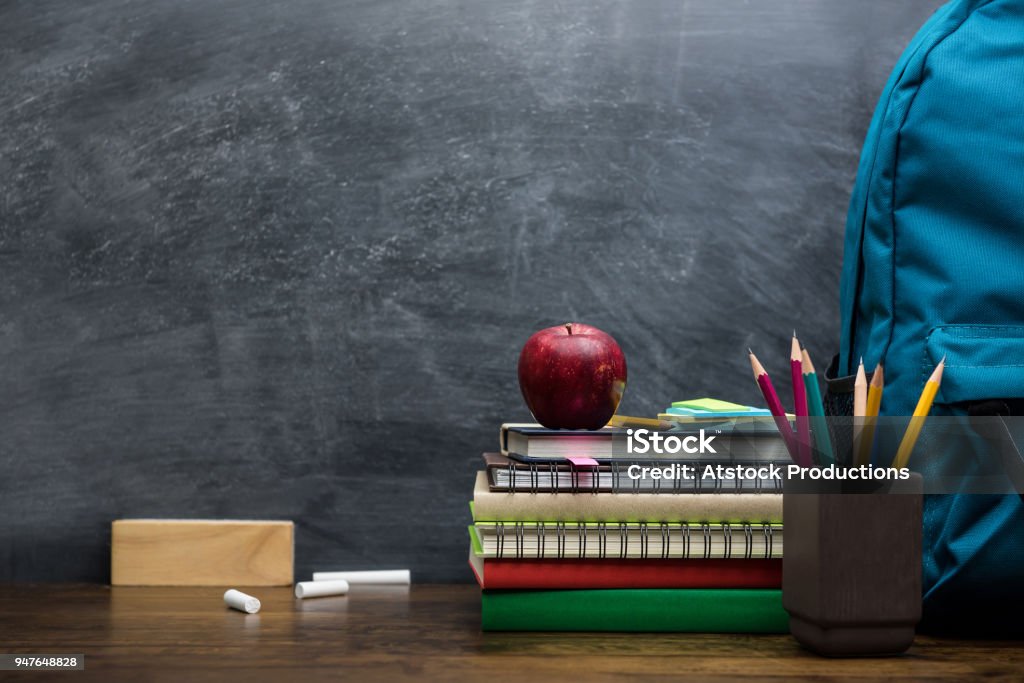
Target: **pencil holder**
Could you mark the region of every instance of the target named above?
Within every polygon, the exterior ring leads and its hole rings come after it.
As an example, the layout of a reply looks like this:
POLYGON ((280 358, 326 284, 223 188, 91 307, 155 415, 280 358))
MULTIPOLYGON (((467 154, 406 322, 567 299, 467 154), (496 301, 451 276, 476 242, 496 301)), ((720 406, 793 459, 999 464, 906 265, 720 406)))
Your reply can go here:
POLYGON ((825 656, 874 656, 899 654, 911 646, 921 613, 922 478, 916 473, 907 480, 868 484, 844 481, 825 493, 821 482, 787 481, 784 490, 785 547, 783 554, 783 603, 790 616, 790 632, 805 648, 825 656))

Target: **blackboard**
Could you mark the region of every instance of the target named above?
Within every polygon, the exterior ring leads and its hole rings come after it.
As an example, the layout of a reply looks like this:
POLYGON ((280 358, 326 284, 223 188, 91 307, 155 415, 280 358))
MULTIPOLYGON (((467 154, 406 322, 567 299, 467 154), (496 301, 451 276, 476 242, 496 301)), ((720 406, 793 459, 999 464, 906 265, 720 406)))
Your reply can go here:
POLYGON ((109 1, 38 0, 0 4, 0 518, 0 579, 106 581, 109 577, 109 522, 120 517, 290 518, 297 522, 297 576, 329 568, 410 567, 420 581, 466 581, 467 506, 480 452, 495 448, 501 421, 528 419, 514 373, 520 346, 534 330, 572 320, 596 325, 616 337, 626 353, 630 375, 622 412, 652 415, 679 398, 707 395, 758 402, 744 350, 753 345, 771 371, 784 376, 789 334, 795 327, 822 367, 836 348, 838 281, 846 207, 863 136, 888 70, 938 0, 840 2, 701 0, 493 0, 225 0, 109 1))

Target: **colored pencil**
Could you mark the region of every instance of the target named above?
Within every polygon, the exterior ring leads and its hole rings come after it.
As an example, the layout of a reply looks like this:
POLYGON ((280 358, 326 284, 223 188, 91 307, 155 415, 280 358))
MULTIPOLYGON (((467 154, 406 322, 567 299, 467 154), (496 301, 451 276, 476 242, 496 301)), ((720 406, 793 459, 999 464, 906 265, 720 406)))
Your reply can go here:
POLYGON ((866 415, 869 417, 878 417, 880 410, 880 406, 884 390, 884 368, 881 362, 876 367, 869 384, 866 407, 866 415))
POLYGON ((870 465, 871 460, 875 430, 884 388, 884 366, 879 362, 872 375, 867 391, 865 415, 862 434, 857 455, 857 465, 870 465))
POLYGON ((791 354, 790 358, 792 386, 797 429, 797 445, 799 453, 800 462, 811 462, 811 451, 809 417, 807 397, 802 371, 802 356, 798 339, 794 330, 791 345, 791 354))
POLYGON ((768 375, 764 368, 752 351, 748 348, 751 365, 755 379, 767 404, 769 409, 773 416, 780 433, 794 462, 805 467, 810 464, 799 461, 799 453, 788 418, 768 375))
POLYGON ((944 357, 936 367, 923 389, 913 415, 908 426, 892 464, 893 468, 901 468, 906 467, 925 421, 930 411, 932 404, 939 389, 944 368, 945 359, 944 357))
POLYGON ((861 359, 856 376, 854 388, 853 435, 853 442, 850 456, 854 465, 861 464, 858 460, 861 449, 865 413, 866 413, 867 382, 863 359, 861 359))
POLYGON ((816 371, 808 353, 805 348, 802 352, 801 361, 803 375, 807 396, 808 410, 813 428, 814 441, 821 465, 832 465, 835 461, 833 450, 816 371))

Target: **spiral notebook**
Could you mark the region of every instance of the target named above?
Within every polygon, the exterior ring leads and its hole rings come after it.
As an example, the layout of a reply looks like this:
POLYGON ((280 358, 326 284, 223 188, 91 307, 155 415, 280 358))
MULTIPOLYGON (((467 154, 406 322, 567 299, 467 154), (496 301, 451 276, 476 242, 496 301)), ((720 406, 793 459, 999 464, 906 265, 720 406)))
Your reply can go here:
POLYGON ((677 495, 667 495, 648 492, 634 493, 558 493, 554 492, 524 493, 490 490, 485 472, 477 472, 471 507, 474 521, 527 522, 608 523, 651 522, 682 523, 708 522, 721 523, 782 523, 783 495, 779 493, 681 493, 677 495))
MULTIPOLYGON (((695 477, 666 479, 649 477, 629 477, 629 468, 635 463, 627 461, 606 461, 593 468, 582 469, 570 466, 569 462, 523 462, 499 453, 483 453, 490 490, 527 493, 548 492, 585 493, 589 492, 652 493, 782 493, 782 480, 773 478, 736 479, 695 477)), ((754 461, 735 461, 734 465, 760 467, 770 463, 754 461)), ((696 460, 686 462, 702 471, 705 465, 721 463, 696 460)), ((784 467, 791 462, 788 458, 774 463, 784 467)))
POLYGON ((474 550, 482 558, 560 558, 603 558, 760 559, 781 558, 783 553, 783 525, 769 524, 606 523, 532 523, 478 522, 469 528, 474 550))

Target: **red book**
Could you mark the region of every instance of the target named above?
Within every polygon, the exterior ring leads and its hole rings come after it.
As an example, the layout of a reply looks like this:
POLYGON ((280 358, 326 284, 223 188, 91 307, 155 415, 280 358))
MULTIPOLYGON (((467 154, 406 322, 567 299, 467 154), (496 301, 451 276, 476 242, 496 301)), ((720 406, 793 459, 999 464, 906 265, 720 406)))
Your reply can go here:
POLYGON ((480 558, 470 549, 469 563, 481 588, 490 590, 513 589, 553 590, 566 589, 669 588, 781 588, 782 559, 544 559, 532 560, 480 558))

